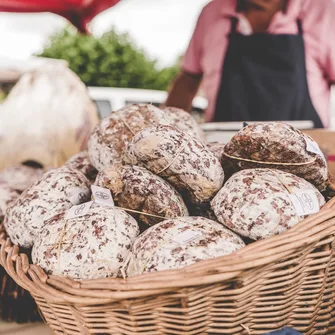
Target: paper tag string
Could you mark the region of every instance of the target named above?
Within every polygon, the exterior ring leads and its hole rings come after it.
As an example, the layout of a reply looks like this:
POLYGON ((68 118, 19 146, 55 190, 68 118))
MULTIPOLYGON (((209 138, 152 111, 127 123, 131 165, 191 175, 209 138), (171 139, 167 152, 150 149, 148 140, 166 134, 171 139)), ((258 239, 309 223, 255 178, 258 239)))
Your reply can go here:
POLYGON ((161 216, 148 213, 140 211, 129 209, 117 206, 114 207, 120 209, 127 211, 127 212, 131 212, 139 214, 153 217, 162 219, 166 220, 171 219, 173 218, 165 217, 161 216))
POLYGON ((317 158, 318 157, 314 157, 311 161, 299 163, 291 163, 273 162, 257 161, 255 160, 238 157, 227 154, 224 150, 223 153, 226 157, 237 160, 254 163, 268 165, 287 166, 302 166, 311 164, 315 162, 317 158))
POLYGON ((125 125, 132 134, 134 137, 136 134, 136 132, 135 134, 130 126, 122 116, 120 116, 120 119, 125 125))
POLYGON ((57 249, 57 266, 60 274, 61 272, 61 262, 60 264, 61 249, 63 244, 63 240, 65 236, 66 232, 66 221, 65 221, 63 226, 58 240, 57 249))
POLYGON ((268 171, 270 171, 276 178, 284 187, 288 192, 290 194, 294 194, 294 193, 291 188, 287 185, 286 184, 275 171, 275 170, 268 169, 268 171))
MULTIPOLYGON (((136 131, 135 133, 127 122, 123 117, 124 116, 120 115, 120 119, 125 125, 132 134, 134 136, 136 135, 136 131)), ((144 118, 142 114, 138 111, 134 111, 142 118, 143 121, 147 122, 151 125, 154 126, 158 126, 152 122, 151 121, 150 119, 148 120, 144 118)))
POLYGON ((170 167, 173 165, 173 164, 177 159, 181 153, 185 150, 187 146, 193 138, 190 135, 189 138, 187 142, 178 150, 175 156, 168 165, 159 171, 157 172, 157 176, 158 175, 165 171, 170 167))

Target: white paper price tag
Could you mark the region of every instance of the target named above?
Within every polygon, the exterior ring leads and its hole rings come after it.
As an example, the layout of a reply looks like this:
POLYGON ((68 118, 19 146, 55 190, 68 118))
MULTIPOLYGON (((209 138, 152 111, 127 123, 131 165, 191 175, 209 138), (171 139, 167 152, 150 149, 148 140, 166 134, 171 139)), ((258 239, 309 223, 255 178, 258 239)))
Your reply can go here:
POLYGON ((289 196, 295 209, 298 216, 302 216, 309 215, 317 213, 320 209, 319 202, 317 197, 314 191, 300 191, 293 194, 290 194, 289 196))
POLYGON ((100 204, 114 207, 114 201, 110 190, 105 188, 100 187, 93 185, 91 187, 93 197, 95 202, 100 204))
POLYGON ((80 188, 78 187, 74 187, 69 190, 70 197, 69 199, 72 204, 75 205, 82 203, 89 200, 89 189, 80 188))
POLYGON ((177 243, 181 245, 189 243, 194 240, 202 236, 202 233, 198 231, 187 230, 171 238, 172 241, 177 243))
POLYGON ((324 158, 324 155, 317 143, 309 138, 308 136, 305 136, 306 148, 307 151, 311 153, 313 153, 319 155, 324 158))
POLYGON ((65 220, 67 220, 83 216, 87 214, 88 214, 89 210, 93 203, 93 201, 90 201, 70 208, 65 216, 65 220))

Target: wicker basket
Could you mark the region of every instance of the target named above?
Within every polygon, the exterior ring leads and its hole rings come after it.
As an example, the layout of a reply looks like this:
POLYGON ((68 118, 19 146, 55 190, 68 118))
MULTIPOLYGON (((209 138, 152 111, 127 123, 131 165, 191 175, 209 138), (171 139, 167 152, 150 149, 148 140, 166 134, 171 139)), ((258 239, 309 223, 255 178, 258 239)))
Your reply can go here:
MULTIPOLYGON (((10 277, 2 266, 0 266, 0 320, 8 322, 24 323, 33 322, 37 322, 42 320, 37 306, 34 300, 30 294, 24 289, 20 286, 10 277)), ((0 234, 4 231, 3 226, 0 226, 0 234)))
POLYGON ((141 334, 152 335, 175 334, 182 335, 203 334, 262 334, 288 325, 306 334, 335 334, 335 260, 334 256, 335 236, 335 200, 333 199, 317 214, 300 223, 285 233, 262 241, 256 242, 230 255, 201 262, 183 269, 147 274, 125 280, 121 279, 104 279, 75 282, 67 278, 46 275, 40 267, 30 264, 27 255, 20 252, 19 248, 11 243, 4 233, 0 236, 0 261, 8 273, 17 283, 30 292, 35 299, 47 322, 56 334, 103 334, 128 335, 141 334))

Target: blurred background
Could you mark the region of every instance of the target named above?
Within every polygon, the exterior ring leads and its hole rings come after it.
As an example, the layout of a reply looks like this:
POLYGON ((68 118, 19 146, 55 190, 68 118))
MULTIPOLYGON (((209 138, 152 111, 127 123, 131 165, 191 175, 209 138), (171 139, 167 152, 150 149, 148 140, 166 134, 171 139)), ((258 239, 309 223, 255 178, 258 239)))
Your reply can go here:
MULTIPOLYGON (((74 71, 89 88, 90 94, 97 104, 101 116, 105 116, 113 109, 117 109, 130 102, 148 102, 158 105, 165 100, 168 85, 177 73, 179 62, 188 44, 200 11, 209 0, 122 0, 114 6, 98 15, 89 23, 88 28, 91 35, 80 34, 65 18, 49 13, 24 14, 0 13, 0 39, 1 43, 0 54, 0 98, 2 102, 10 90, 24 72, 54 59, 65 60, 70 69, 74 71)), ((200 96, 195 100, 194 113, 200 117, 207 104, 200 96)))

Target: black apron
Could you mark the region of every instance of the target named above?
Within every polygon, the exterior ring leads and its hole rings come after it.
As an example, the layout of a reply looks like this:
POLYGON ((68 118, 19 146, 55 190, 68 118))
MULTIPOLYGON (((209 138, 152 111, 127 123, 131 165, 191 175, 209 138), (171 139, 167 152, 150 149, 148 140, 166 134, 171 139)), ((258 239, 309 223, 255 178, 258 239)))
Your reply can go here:
POLYGON ((307 80, 304 44, 301 20, 297 21, 299 35, 284 34, 276 35, 264 33, 258 33, 246 36, 237 32, 237 19, 233 18, 228 48, 225 57, 222 73, 221 83, 219 88, 214 118, 213 122, 236 121, 278 121, 309 120, 313 121, 316 128, 324 128, 323 124, 312 103, 309 92, 307 80))

